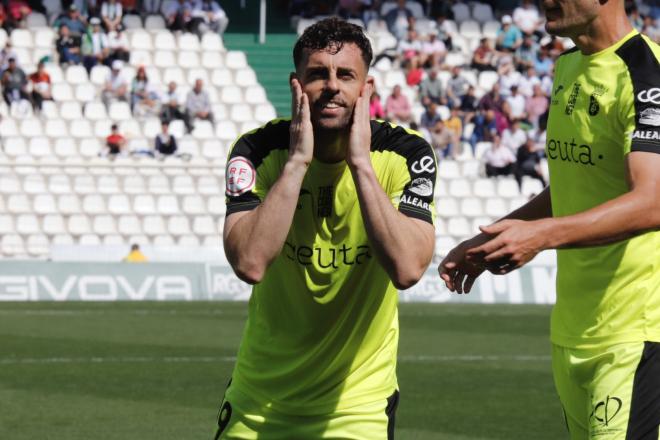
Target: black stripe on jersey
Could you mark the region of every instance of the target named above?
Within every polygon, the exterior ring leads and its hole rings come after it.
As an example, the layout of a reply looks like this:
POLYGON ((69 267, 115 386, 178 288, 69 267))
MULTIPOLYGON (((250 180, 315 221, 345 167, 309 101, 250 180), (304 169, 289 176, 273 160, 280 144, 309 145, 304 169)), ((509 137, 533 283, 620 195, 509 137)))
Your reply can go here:
POLYGON ((628 69, 634 90, 635 124, 632 136, 631 151, 643 151, 660 153, 660 65, 654 53, 642 36, 638 34, 631 38, 615 52, 624 62, 628 69))
POLYGON ((626 440, 658 440, 660 424, 660 342, 645 342, 642 356, 634 377, 632 397, 626 440))
MULTIPOLYGON (((232 147, 228 161, 236 157, 243 157, 249 159, 256 171, 270 153, 275 150, 285 149, 289 149, 289 132, 290 120, 286 119, 275 119, 260 127, 239 137, 232 147)), ((242 211, 251 210, 257 207, 261 202, 258 196, 251 191, 249 191, 237 196, 227 196, 227 210, 226 215, 242 211)))
POLYGON ((437 170, 437 165, 433 149, 421 136, 413 134, 398 126, 392 126, 389 122, 371 121, 372 139, 371 151, 390 151, 406 159, 410 182, 404 187, 399 206, 399 211, 409 216, 432 223, 431 205, 433 201, 433 194, 435 186, 437 170))
POLYGON ((391 396, 387 398, 387 402, 385 410, 386 415, 388 419, 387 432, 387 440, 394 440, 395 422, 395 417, 399 402, 399 391, 395 390, 391 396))

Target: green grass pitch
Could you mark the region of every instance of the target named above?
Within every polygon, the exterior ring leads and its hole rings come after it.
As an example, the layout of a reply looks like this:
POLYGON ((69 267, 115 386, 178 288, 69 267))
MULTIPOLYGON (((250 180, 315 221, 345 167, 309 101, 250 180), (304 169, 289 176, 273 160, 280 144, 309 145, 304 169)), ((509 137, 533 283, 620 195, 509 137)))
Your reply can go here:
MULTIPOLYGON (((213 436, 216 411, 231 370, 246 317, 246 304, 221 302, 169 303, 0 303, 0 440, 151 439, 209 439, 213 436)), ((400 304, 401 333, 398 372, 402 398, 397 415, 397 439, 450 440, 522 439, 553 440, 566 438, 561 410, 552 384, 548 336, 549 308, 535 306, 400 304)))

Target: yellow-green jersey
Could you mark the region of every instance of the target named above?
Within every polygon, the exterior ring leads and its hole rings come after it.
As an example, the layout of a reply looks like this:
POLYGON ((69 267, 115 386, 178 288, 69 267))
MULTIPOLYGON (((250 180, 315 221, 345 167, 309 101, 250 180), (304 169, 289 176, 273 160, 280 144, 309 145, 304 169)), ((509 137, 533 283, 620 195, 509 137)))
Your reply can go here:
MULTIPOLYGON (((261 282, 254 286, 250 300, 248 317, 227 397, 232 402, 251 400, 285 414, 324 414, 385 399, 397 388, 396 363, 398 339, 397 292, 384 268, 380 265, 366 231, 352 175, 345 162, 328 164, 313 160, 303 181, 293 222, 282 250, 267 270, 261 282)), ((381 186, 400 213, 431 223, 434 218, 433 196, 437 166, 432 148, 421 136, 388 123, 371 121, 371 161, 381 186)), ((257 208, 280 175, 288 158, 290 120, 278 119, 240 137, 230 152, 226 173, 227 214, 257 208)))
MULTIPOLYGON (((553 216, 558 217, 582 212, 625 194, 630 190, 627 182, 625 161, 628 154, 637 151, 660 153, 660 48, 646 37, 634 31, 612 46, 593 55, 585 55, 575 48, 560 56, 556 63, 547 132, 546 151, 550 172, 550 185, 553 216)), ((557 301, 552 315, 551 336, 552 342, 563 347, 586 348, 625 342, 660 341, 660 232, 654 231, 608 245, 557 251, 557 301)))

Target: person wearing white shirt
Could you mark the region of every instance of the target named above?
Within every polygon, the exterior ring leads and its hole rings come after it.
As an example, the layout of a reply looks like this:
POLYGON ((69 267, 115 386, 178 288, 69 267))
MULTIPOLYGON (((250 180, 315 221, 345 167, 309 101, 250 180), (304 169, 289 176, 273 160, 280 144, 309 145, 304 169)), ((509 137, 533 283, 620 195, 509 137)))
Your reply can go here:
POLYGON ((101 26, 101 20, 97 17, 93 17, 90 21, 92 28, 92 32, 84 37, 86 41, 82 44, 84 56, 83 63, 88 72, 97 64, 104 63, 110 52, 110 47, 108 38, 101 26))
POLYGON ((116 30, 108 33, 108 40, 110 51, 110 59, 114 60, 118 59, 128 63, 129 57, 129 42, 127 36, 120 25, 116 30))
POLYGON ((428 64, 431 68, 440 67, 447 53, 447 49, 444 43, 437 38, 438 33, 433 29, 428 35, 428 39, 422 42, 421 47, 421 62, 424 66, 428 64))
POLYGON ((116 30, 121 24, 123 14, 122 5, 119 1, 115 0, 107 0, 102 4, 101 9, 101 17, 103 21, 104 26, 107 32, 111 32, 116 30))
POLYGON ((193 32, 197 33, 200 38, 203 33, 210 31, 223 34, 228 24, 228 19, 226 14, 219 4, 212 0, 197 0, 193 3, 192 14, 192 26, 193 32))
POLYGON ((487 177, 491 177, 511 175, 514 170, 514 165, 516 162, 516 157, 511 150, 502 145, 499 135, 495 134, 492 143, 491 148, 484 153, 485 168, 487 177))
POLYGON ((522 32, 527 35, 534 33, 538 30, 543 21, 541 19, 538 10, 531 0, 523 0, 521 6, 514 9, 513 16, 513 21, 522 32))
POLYGON ((119 60, 115 60, 112 64, 111 71, 106 80, 102 93, 102 101, 106 107, 106 109, 109 109, 111 102, 115 100, 127 101, 128 89, 128 82, 122 74, 121 71, 123 69, 124 63, 119 60))
POLYGON ((500 76, 500 91, 501 95, 505 97, 511 95, 511 90, 513 86, 518 86, 520 81, 521 75, 514 67, 512 58, 508 56, 500 60, 500 67, 498 68, 498 72, 500 76))
POLYGON ((536 73, 535 69, 533 67, 529 67, 525 72, 525 75, 521 76, 518 84, 518 90, 521 94, 527 98, 533 96, 534 92, 534 87, 541 84, 541 80, 536 73))
POLYGON ((526 101, 525 97, 518 90, 518 86, 514 85, 511 89, 511 95, 505 98, 509 105, 509 112, 508 117, 512 120, 521 120, 526 119, 526 101))
POLYGON ((504 147, 506 147, 513 153, 517 152, 518 148, 524 144, 527 140, 527 135, 525 131, 520 127, 520 121, 514 120, 509 128, 505 129, 502 134, 501 142, 504 147))

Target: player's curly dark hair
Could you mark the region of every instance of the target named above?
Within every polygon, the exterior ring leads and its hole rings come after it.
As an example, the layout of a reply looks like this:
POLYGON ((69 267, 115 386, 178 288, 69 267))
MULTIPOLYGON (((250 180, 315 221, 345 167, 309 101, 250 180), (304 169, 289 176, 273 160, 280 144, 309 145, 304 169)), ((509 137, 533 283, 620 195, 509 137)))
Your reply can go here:
POLYGON ((340 51, 345 43, 355 43, 361 51, 363 60, 368 69, 372 60, 373 54, 370 42, 360 27, 336 17, 331 17, 320 21, 309 27, 305 30, 294 46, 293 53, 294 64, 297 68, 302 59, 304 50, 308 49, 312 51, 327 50, 331 53, 334 54, 340 51))

